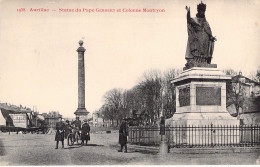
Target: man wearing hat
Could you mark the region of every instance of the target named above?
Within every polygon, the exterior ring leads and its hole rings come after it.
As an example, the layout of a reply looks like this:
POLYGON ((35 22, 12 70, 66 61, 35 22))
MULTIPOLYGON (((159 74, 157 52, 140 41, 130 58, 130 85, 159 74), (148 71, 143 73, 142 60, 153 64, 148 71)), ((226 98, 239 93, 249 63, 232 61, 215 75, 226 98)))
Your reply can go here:
POLYGON ((66 120, 65 123, 65 138, 67 138, 70 132, 71 134, 72 132, 73 127, 71 125, 69 120, 66 120))
POLYGON ((78 116, 77 116, 75 121, 72 122, 72 125, 76 125, 74 126, 80 129, 81 129, 81 121, 80 121, 78 116))
POLYGON ((62 143, 62 150, 64 147, 64 142, 65 128, 64 119, 60 118, 59 117, 60 121, 56 123, 56 136, 55 134, 56 148, 54 149, 58 149, 59 141, 63 142, 62 143))
POLYGON ((74 129, 73 134, 74 139, 75 141, 75 137, 76 133, 80 136, 79 130, 81 130, 81 121, 80 121, 78 116, 76 116, 76 120, 71 123, 71 125, 75 126, 75 131, 74 129))
POLYGON ((125 147, 125 151, 124 151, 126 154, 127 150, 127 138, 128 134, 127 127, 127 121, 128 119, 126 118, 125 117, 121 123, 119 131, 119 143, 121 146, 120 150, 118 150, 118 152, 122 152, 123 151, 123 147, 125 147))
POLYGON ((86 119, 84 120, 83 121, 81 129, 81 134, 82 146, 84 146, 84 142, 86 139, 86 146, 89 139, 90 141, 90 127, 88 123, 88 120, 86 119))

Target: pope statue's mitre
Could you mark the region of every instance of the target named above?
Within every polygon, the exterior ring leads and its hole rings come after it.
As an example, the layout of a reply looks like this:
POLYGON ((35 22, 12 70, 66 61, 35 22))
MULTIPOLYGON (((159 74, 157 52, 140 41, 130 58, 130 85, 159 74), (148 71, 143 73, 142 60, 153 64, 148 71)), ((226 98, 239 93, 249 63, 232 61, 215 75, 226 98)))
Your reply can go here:
POLYGON ((206 4, 204 4, 201 0, 201 3, 197 5, 197 9, 198 11, 201 10, 206 11, 206 4))

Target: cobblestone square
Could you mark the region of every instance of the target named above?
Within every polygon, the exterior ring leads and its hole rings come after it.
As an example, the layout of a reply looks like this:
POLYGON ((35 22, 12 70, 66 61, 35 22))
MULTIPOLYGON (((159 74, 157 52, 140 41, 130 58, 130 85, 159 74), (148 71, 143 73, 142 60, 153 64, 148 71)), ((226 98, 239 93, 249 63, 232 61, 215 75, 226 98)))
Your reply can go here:
POLYGON ((163 157, 156 154, 137 152, 130 149, 128 153, 117 153, 118 133, 105 134, 105 133, 91 134, 91 140, 88 146, 75 145, 71 147, 67 146, 65 139, 65 148, 54 149, 55 147, 54 134, 47 135, 45 134, 21 134, 11 133, 10 135, 7 133, 0 133, 0 159, 1 165, 151 165, 149 164, 158 165, 231 165, 254 165, 259 164, 259 153, 248 153, 204 154, 182 154, 170 153, 163 157))

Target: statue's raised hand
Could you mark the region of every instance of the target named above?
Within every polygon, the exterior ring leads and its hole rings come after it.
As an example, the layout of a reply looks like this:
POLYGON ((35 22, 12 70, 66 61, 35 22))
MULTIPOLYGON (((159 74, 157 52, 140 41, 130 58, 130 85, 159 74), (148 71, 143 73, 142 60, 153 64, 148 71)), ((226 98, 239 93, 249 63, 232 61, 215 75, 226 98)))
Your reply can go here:
POLYGON ((188 7, 187 6, 184 8, 188 11, 186 12, 190 12, 190 7, 188 7))
POLYGON ((217 41, 217 38, 212 36, 211 35, 210 40, 213 42, 217 41))

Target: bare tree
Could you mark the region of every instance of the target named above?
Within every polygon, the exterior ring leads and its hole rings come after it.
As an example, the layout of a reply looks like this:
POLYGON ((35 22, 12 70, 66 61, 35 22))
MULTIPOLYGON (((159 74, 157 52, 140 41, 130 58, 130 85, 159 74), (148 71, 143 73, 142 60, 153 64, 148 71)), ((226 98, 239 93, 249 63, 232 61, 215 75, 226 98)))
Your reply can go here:
POLYGON ((229 69, 223 69, 222 72, 223 72, 227 75, 233 76, 238 75, 238 72, 232 69, 228 68, 229 69))
POLYGON ((256 75, 256 81, 259 82, 260 82, 260 67, 259 65, 256 75))
POLYGON ((128 116, 132 116, 133 112, 134 111, 138 112, 141 118, 145 124, 155 125, 160 116, 163 110, 164 115, 168 118, 172 117, 175 112, 175 88, 171 81, 175 76, 179 74, 182 70, 170 69, 163 73, 158 70, 151 70, 144 72, 141 78, 139 79, 139 83, 131 89, 123 91, 120 89, 113 89, 107 92, 104 96, 104 101, 105 103, 103 109, 104 114, 107 118, 116 120, 120 120, 124 117, 128 116))
POLYGON ((249 75, 249 78, 257 82, 260 82, 260 65, 257 70, 255 72, 251 72, 249 75))
POLYGON ((152 125, 154 125, 159 117, 160 117, 161 108, 162 100, 161 96, 162 92, 162 75, 160 71, 158 70, 152 70, 148 71, 143 74, 143 78, 139 84, 138 85, 139 91, 142 93, 143 97, 142 97, 144 104, 143 109, 144 115, 146 115, 146 122, 152 125))
POLYGON ((117 126, 119 123, 118 121, 122 119, 122 115, 120 114, 120 110, 122 107, 122 90, 120 89, 113 89, 105 93, 104 97, 105 105, 113 115, 114 118, 113 119, 117 121, 117 126))
POLYGON ((245 89, 239 81, 237 82, 232 82, 232 80, 228 82, 227 83, 227 103, 226 107, 228 107, 232 105, 234 105, 236 110, 236 114, 233 116, 238 116, 241 109, 242 111, 244 107, 244 103, 247 98, 246 97, 245 89))
POLYGON ((98 110, 102 113, 104 119, 110 120, 112 123, 112 127, 113 125, 114 115, 113 111, 109 106, 104 104, 105 105, 101 105, 103 106, 98 110))
POLYGON ((175 86, 171 82, 175 76, 177 76, 180 72, 180 70, 170 69, 164 72, 163 80, 164 94, 162 98, 163 98, 163 109, 165 118, 171 118, 175 112, 176 110, 176 101, 175 86))
POLYGON ((232 115, 235 116, 235 117, 239 115, 239 111, 244 109, 244 103, 246 99, 246 96, 245 89, 242 84, 240 79, 233 77, 239 73, 237 72, 232 69, 225 69, 227 70, 223 70, 227 75, 231 75, 232 77, 232 79, 228 81, 227 80, 226 87, 226 107, 231 107, 229 106, 234 105, 236 112, 236 113, 232 115))

